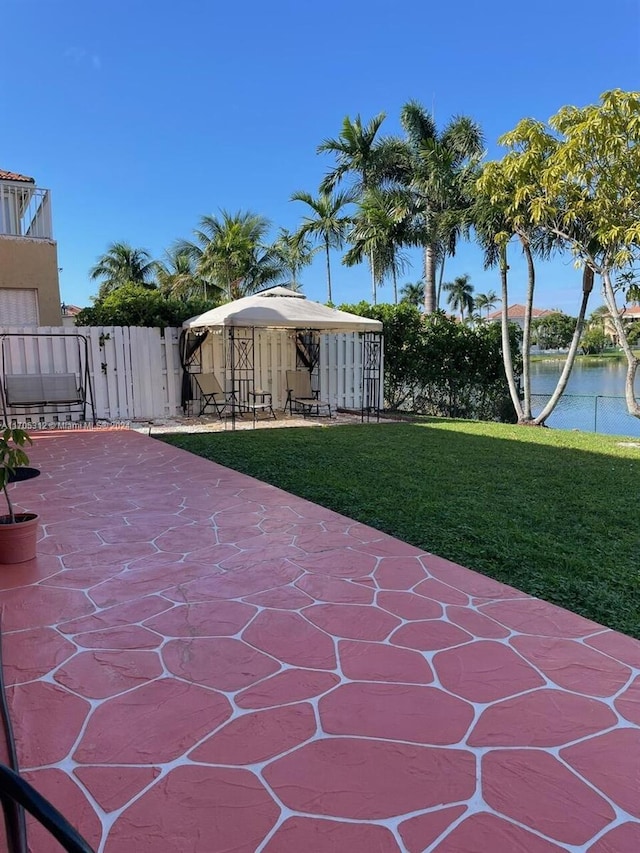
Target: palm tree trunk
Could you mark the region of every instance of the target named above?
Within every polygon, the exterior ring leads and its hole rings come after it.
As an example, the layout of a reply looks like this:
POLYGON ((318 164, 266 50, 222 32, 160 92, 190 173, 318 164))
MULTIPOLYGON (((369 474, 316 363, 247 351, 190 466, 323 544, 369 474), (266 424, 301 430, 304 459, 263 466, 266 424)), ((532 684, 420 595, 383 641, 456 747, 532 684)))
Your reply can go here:
POLYGON ((394 304, 398 304, 397 276, 395 267, 392 267, 392 278, 393 284, 394 300, 394 304))
POLYGON ((522 418, 522 408, 513 370, 513 366, 509 334, 508 311, 508 270, 506 245, 500 248, 500 269, 502 304, 502 311, 501 324, 503 359, 506 377, 513 406, 519 422, 522 418))
POLYGON ((446 257, 446 253, 443 251, 441 263, 437 290, 436 301, 436 309, 439 310, 440 308, 440 303, 443 280, 444 276, 446 257))
POLYGON ((535 283, 535 269, 532 254, 528 240, 520 234, 520 239, 527 264, 528 275, 523 334, 522 354, 523 360, 523 384, 524 398, 522 419, 526 424, 532 420, 531 410, 530 356, 531 336, 531 320, 535 283))
POLYGON ((583 273, 583 292, 581 304, 576 326, 565 364, 555 389, 552 395, 540 414, 531 422, 536 425, 543 425, 547 419, 552 413, 565 390, 568 381, 572 370, 582 333, 588 300, 593 288, 593 272, 590 267, 585 266, 583 273))
POLYGON ((376 306, 377 300, 377 292, 375 270, 375 265, 373 252, 372 248, 369 253, 369 258, 370 266, 372 281, 372 304, 376 306))
POLYGON ((425 248, 425 314, 433 314, 436 310, 437 306, 436 299, 436 265, 437 247, 435 243, 429 243, 425 248))
POLYGON ((327 290, 328 302, 332 304, 332 287, 331 280, 330 257, 330 249, 329 242, 327 239, 325 242, 326 259, 327 275, 327 290))

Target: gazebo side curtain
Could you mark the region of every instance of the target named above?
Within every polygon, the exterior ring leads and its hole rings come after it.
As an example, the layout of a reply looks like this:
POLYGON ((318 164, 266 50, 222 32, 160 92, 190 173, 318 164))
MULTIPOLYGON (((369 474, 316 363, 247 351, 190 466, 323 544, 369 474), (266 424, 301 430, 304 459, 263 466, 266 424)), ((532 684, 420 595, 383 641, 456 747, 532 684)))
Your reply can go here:
POLYGON ((313 373, 319 361, 320 353, 320 348, 319 333, 311 331, 297 331, 295 340, 297 360, 299 365, 303 366, 313 373))
POLYGON ((203 344, 208 335, 208 331, 198 333, 194 333, 187 330, 182 330, 179 339, 179 354, 181 366, 183 371, 181 389, 181 405, 184 413, 186 414, 188 404, 193 398, 193 392, 190 374, 188 368, 203 344))

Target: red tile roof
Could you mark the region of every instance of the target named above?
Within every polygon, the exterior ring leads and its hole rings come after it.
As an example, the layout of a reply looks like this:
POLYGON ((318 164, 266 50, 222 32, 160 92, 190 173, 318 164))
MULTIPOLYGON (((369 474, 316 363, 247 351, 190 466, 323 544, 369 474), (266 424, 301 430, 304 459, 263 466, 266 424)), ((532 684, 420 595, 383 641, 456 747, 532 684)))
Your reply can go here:
POLYGON ((26 176, 16 173, 0 169, 0 180, 24 182, 35 184, 35 179, 31 177, 26 176))
POLYGON ((79 307, 71 304, 62 303, 62 310, 63 316, 76 316, 83 309, 79 307))
MULTIPOLYGON (((521 304, 513 304, 508 307, 507 315, 509 320, 524 319, 526 307, 521 304)), ((537 318, 561 312, 548 309, 540 309, 533 307, 531 314, 532 318, 537 318)), ((487 319, 492 320, 501 318, 502 314, 502 309, 498 309, 488 315, 487 319)))

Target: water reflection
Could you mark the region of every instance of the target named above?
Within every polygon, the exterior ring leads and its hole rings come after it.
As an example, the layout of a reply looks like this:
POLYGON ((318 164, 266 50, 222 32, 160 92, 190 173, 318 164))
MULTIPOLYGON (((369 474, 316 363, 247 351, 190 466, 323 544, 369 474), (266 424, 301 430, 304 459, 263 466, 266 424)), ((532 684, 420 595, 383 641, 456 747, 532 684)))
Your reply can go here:
MULTIPOLYGON (((558 406, 547 422, 549 426, 562 429, 577 429, 608 434, 640 436, 640 421, 627 413, 624 397, 624 389, 626 373, 626 360, 603 359, 597 360, 578 361, 574 366, 565 393, 558 406)), ((539 412, 556 385, 564 364, 562 360, 534 361, 531 366, 531 385, 534 398, 534 412, 539 412)), ((640 396, 640 377, 636 377, 636 391, 640 396)))

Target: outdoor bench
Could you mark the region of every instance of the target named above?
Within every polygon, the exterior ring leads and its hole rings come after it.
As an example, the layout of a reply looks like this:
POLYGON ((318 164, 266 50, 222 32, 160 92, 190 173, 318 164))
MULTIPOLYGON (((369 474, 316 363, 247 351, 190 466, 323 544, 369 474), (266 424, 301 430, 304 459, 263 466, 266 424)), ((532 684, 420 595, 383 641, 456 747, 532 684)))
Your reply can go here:
POLYGON ((7 405, 13 407, 23 407, 55 405, 59 404, 70 405, 84 402, 83 390, 79 388, 75 373, 61 373, 59 374, 14 374, 5 376, 5 396, 7 405))

